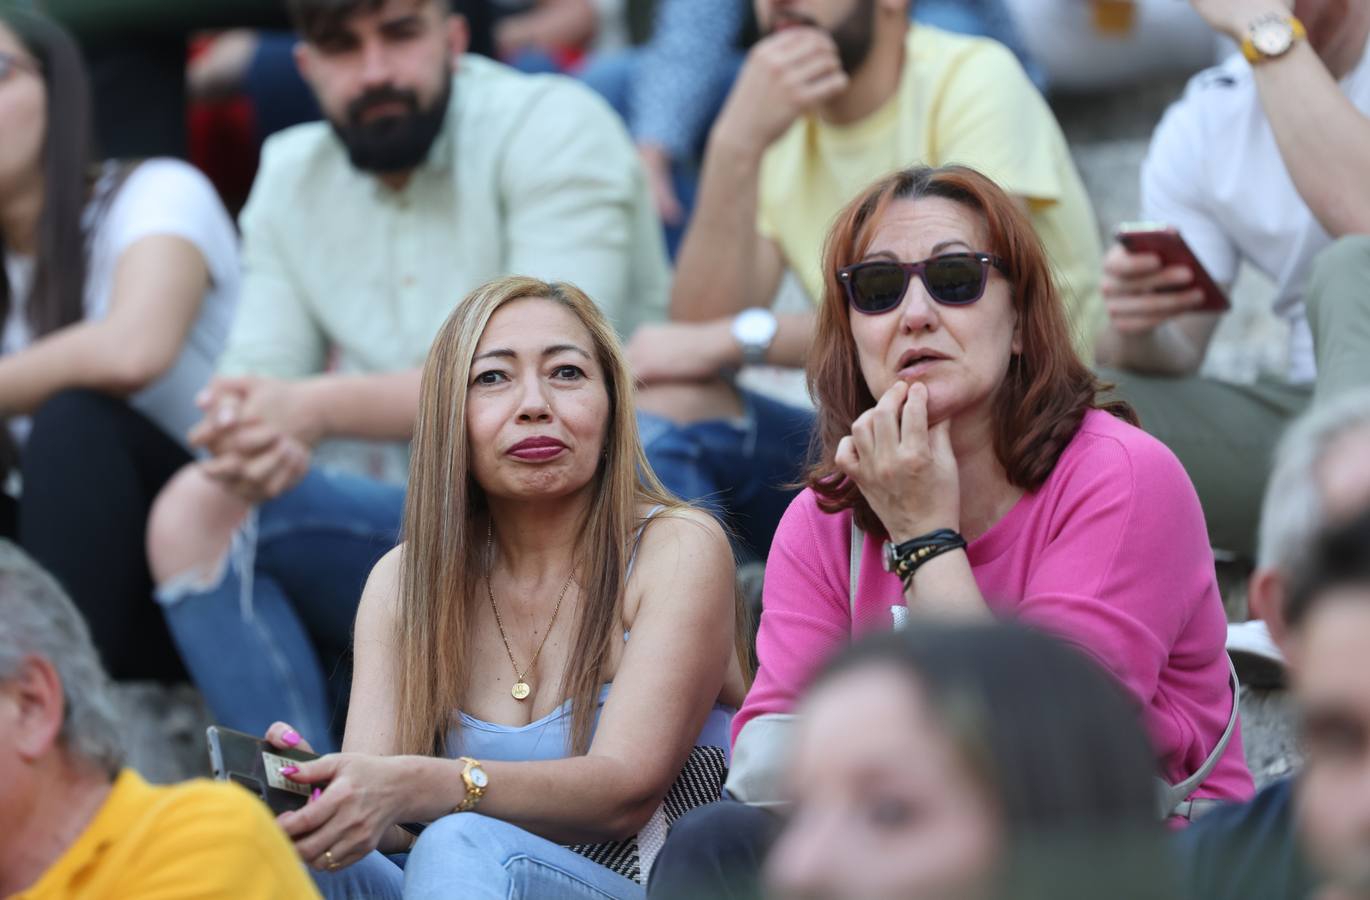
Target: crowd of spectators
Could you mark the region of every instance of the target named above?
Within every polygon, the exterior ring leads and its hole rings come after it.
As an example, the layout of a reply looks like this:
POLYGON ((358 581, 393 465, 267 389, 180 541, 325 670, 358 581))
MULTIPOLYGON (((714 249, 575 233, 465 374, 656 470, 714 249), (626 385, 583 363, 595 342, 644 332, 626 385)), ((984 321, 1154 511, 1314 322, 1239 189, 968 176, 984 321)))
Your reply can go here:
POLYGON ((1370 3, 1350 0, 210 0, 0 0, 0 732, 0 898, 463 897, 1370 898, 1370 300, 1370 3), (1138 218, 1109 247, 1049 97, 1054 90, 1107 90, 1193 74, 1157 126, 1140 169, 1138 218), (256 776, 216 768, 221 780, 151 786, 127 763, 111 698, 112 680, 191 681, 222 734, 255 742, 256 776), (1200 374, 1243 266, 1272 281, 1271 312, 1289 324, 1286 371, 1248 384, 1200 374), (1290 684, 1306 758, 1294 775, 1257 786, 1247 766, 1239 711, 1244 682, 1290 684), (1248 564, 1250 621, 1229 623, 1214 555, 1248 564), (740 587, 739 564, 765 568, 756 608, 740 587))

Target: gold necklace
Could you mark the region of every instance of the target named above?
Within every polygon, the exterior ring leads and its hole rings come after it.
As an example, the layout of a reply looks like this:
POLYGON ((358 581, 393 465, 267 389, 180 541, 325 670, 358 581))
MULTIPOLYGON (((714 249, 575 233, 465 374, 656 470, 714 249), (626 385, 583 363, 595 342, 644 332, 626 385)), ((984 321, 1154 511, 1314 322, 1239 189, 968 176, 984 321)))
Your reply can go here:
POLYGON ((485 577, 487 592, 507 654, 516 675, 516 681, 511 690, 512 696, 518 701, 524 701, 531 693, 531 688, 526 681, 526 676, 534 667, 555 623, 561 605, 572 581, 577 567, 573 568, 562 588, 547 628, 527 668, 520 672, 503 625, 493 593, 490 576, 493 565, 492 534, 492 523, 487 521, 487 563, 485 577))

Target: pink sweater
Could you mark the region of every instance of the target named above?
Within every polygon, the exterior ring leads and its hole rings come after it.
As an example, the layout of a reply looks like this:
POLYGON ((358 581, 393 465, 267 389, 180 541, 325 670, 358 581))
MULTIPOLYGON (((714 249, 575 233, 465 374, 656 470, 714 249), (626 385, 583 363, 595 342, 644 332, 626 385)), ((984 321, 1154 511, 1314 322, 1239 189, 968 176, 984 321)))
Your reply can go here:
MULTIPOLYGON (((1226 624, 1202 512, 1192 485, 1175 456, 1156 439, 1106 413, 1090 411, 1041 490, 1024 496, 1004 517, 966 549, 979 588, 995 615, 1017 618, 1073 642, 1115 675, 1140 702, 1164 777, 1174 784, 1196 771, 1220 738, 1232 707, 1225 651, 1226 624)), ((900 582, 881 567, 879 541, 867 538, 862 556, 854 620, 849 610, 850 511, 830 516, 819 511, 813 492, 806 490, 790 505, 777 530, 767 564, 757 652, 761 663, 757 678, 733 724, 733 738, 756 715, 791 711, 808 680, 830 654, 855 635, 892 626, 891 607, 904 604, 900 582)), ((1219 764, 1194 796, 1244 801, 1254 793, 1238 729, 1219 764)))

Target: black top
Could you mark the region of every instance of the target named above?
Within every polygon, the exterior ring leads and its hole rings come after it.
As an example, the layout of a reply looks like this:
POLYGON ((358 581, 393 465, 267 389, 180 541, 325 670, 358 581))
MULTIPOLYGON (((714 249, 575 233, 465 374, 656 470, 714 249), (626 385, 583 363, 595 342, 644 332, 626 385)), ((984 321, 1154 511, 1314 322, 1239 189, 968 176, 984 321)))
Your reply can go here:
POLYGON ((1191 891, 1191 897, 1213 900, 1301 900, 1310 896, 1317 885, 1297 842, 1293 802, 1293 778, 1286 778, 1264 788, 1250 802, 1216 809, 1177 835, 1176 848, 1182 881, 1191 891))

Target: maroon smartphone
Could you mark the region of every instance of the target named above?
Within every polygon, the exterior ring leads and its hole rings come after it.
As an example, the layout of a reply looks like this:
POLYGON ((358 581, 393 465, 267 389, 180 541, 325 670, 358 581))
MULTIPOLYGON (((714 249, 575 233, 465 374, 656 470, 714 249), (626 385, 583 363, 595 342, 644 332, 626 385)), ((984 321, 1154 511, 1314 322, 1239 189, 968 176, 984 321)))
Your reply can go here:
POLYGON ((1192 311, 1203 312, 1225 312, 1232 308, 1228 298, 1204 268, 1176 228, 1159 223, 1138 222, 1121 224, 1114 237, 1131 253, 1149 253, 1157 255, 1166 267, 1181 265, 1187 266, 1194 274, 1193 285, 1174 290, 1187 290, 1195 286, 1203 292, 1203 302, 1192 311))

